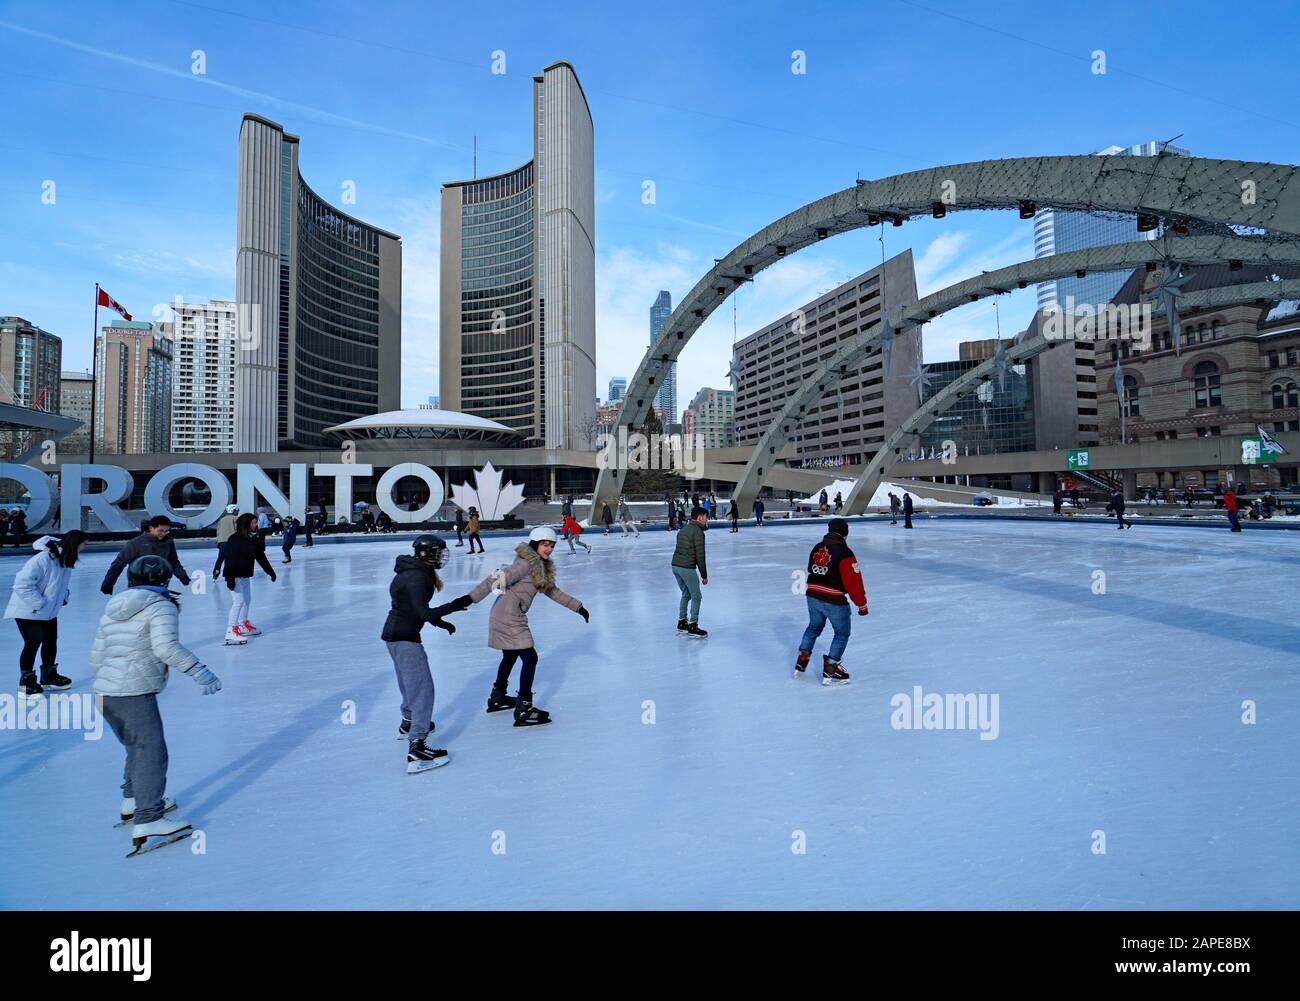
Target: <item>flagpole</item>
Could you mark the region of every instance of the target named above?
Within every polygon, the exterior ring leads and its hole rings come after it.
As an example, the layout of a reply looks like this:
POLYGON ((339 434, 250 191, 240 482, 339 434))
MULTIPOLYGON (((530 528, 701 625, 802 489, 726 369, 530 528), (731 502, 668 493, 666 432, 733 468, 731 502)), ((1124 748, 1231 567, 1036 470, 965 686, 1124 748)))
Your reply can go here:
POLYGON ((92 383, 89 455, 89 463, 93 464, 95 460, 96 418, 97 408, 97 346, 99 298, 100 286, 96 282, 95 289, 95 300, 94 321, 92 329, 92 383))

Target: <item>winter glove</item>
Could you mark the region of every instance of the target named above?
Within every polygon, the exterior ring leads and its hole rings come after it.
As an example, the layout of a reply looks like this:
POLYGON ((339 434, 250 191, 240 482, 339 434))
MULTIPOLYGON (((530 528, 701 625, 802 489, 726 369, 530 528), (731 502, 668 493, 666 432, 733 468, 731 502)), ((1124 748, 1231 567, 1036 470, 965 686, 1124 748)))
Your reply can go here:
POLYGON ((451 603, 455 611, 459 611, 467 609, 473 605, 473 599, 469 594, 465 594, 454 599, 451 603))
POLYGON ((269 575, 272 582, 277 582, 277 577, 273 570, 269 575))
POLYGON ((869 614, 868 607, 864 605, 860 608, 858 612, 859 616, 865 616, 869 614))
POLYGON ((100 589, 102 594, 106 595, 111 597, 113 593, 113 589, 111 585, 103 584, 100 589))
POLYGON ((454 625, 442 619, 436 619, 432 622, 434 626, 444 629, 451 635, 455 634, 456 629, 454 625))
POLYGON ((203 696, 213 694, 222 689, 222 683, 216 675, 204 665, 199 664, 190 669, 188 673, 201 688, 203 696))
POLYGON ((235 591, 235 582, 234 578, 226 578, 226 583, 228 590, 235 591))
POLYGON ((590 619, 590 613, 584 606, 580 606, 576 613, 583 617, 584 621, 589 623, 590 619))

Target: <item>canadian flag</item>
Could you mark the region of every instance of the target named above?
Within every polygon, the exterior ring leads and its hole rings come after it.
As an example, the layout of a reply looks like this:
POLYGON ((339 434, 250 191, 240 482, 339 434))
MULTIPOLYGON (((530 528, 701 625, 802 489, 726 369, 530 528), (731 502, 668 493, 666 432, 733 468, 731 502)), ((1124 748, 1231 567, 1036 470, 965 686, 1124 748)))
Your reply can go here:
POLYGON ((102 288, 99 288, 97 305, 112 308, 122 315, 125 320, 132 321, 132 316, 126 311, 124 307, 115 300, 102 288))

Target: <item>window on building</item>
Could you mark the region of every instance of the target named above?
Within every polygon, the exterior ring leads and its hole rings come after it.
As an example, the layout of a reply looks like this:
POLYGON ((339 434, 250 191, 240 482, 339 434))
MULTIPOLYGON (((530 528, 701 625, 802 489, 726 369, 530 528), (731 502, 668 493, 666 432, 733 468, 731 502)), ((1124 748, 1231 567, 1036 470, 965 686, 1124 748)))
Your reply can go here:
POLYGON ((1295 382, 1275 383, 1271 388, 1272 404, 1272 409, 1281 409, 1285 407, 1296 407, 1298 402, 1297 387, 1295 382))
POLYGON ((1127 374, 1123 379, 1125 401, 1124 410, 1124 417, 1140 417, 1140 402, 1139 397, 1140 391, 1135 377, 1127 374))
POLYGON ((1219 368, 1216 363, 1209 361, 1198 363, 1194 370, 1194 405, 1198 408, 1205 408, 1221 405, 1220 380, 1219 368))
POLYGON ((1170 440, 1175 440, 1179 437, 1176 429, 1172 429, 1167 432, 1167 438, 1170 440))
POLYGON ((1280 367, 1280 357, 1278 351, 1271 351, 1267 353, 1268 368, 1275 369, 1280 367))
POLYGON ((1221 339, 1224 335, 1224 328, 1221 322, 1216 321, 1213 325, 1213 339, 1221 339))
POLYGON ((1293 347, 1286 349, 1286 362, 1288 367, 1296 366, 1300 361, 1300 349, 1293 347))

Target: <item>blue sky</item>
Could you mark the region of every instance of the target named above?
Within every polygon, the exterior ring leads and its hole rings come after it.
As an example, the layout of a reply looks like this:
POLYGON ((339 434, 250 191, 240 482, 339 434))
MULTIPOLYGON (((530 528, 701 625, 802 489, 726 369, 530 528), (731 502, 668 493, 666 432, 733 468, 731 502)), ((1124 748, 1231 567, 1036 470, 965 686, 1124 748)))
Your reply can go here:
MULTIPOLYGON (((0 243, 0 313, 21 315, 64 337, 66 369, 89 365, 93 284, 98 281, 142 319, 173 298, 233 297, 237 136, 242 113, 256 111, 301 136, 300 166, 309 184, 336 202, 345 182, 356 184, 355 214, 404 237, 403 394, 410 406, 437 392, 438 195, 441 182, 470 176, 475 135, 480 175, 513 167, 531 157, 530 78, 555 59, 577 67, 596 126, 598 386, 631 373, 648 343, 648 309, 660 287, 680 298, 722 254, 780 215, 862 178, 990 157, 1089 152, 1108 144, 1174 138, 1198 155, 1295 163, 1300 152, 1294 41, 1300 33, 1300 6, 1261 2, 1242 12, 1202 0, 1155 8, 1124 2, 1059 3, 874 0, 868 3, 624 4, 251 3, 246 0, 155 0, 107 3, 0 2, 3 239, 0 243), (1091 52, 1106 52, 1107 74, 1092 73, 1091 52), (793 50, 806 52, 806 74, 791 73, 793 50), (495 49, 506 53, 506 74, 490 72, 495 49), (655 181, 656 203, 642 204, 643 181, 655 181), (202 50, 206 74, 192 73, 194 50, 202 50), (41 202, 46 181, 54 181, 55 204, 41 202)), ((884 230, 887 254, 913 249, 922 294, 978 272, 1032 257, 1032 226, 1006 213, 958 213, 884 230)), ((741 337, 881 259, 877 231, 838 236, 772 267, 735 296, 734 326, 741 337)), ((1021 330, 1033 311, 1033 290, 969 306, 924 329, 926 360, 954 358, 959 340, 1021 330)), ((733 309, 723 307, 698 332, 680 362, 679 407, 703 385, 723 386, 733 335, 733 309)))

